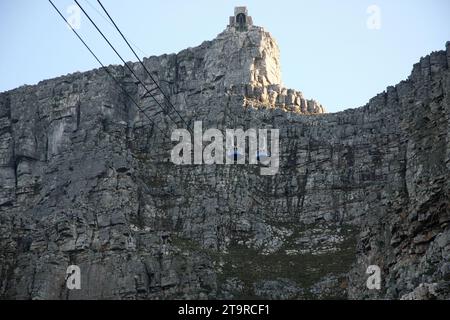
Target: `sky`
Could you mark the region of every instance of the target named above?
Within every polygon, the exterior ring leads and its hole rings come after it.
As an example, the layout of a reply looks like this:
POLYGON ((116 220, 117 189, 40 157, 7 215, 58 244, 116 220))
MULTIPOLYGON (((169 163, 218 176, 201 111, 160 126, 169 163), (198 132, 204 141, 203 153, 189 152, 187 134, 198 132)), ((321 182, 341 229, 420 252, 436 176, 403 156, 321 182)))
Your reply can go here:
MULTIPOLYGON (((279 0, 146 0, 103 0, 102 2, 124 33, 138 49, 137 53, 142 57, 176 52, 199 45, 206 40, 211 40, 224 30, 235 6, 247 6, 255 25, 262 26, 274 36, 280 48, 283 83, 286 87, 302 91, 307 99, 315 99, 324 105, 328 112, 335 112, 364 105, 374 96, 408 77, 414 63, 433 51, 444 50, 446 41, 450 41, 450 0, 279 0)), ((78 71, 86 71, 100 66, 60 18, 47 0, 0 0, 0 93, 25 84, 35 84, 42 80, 78 71)), ((83 15, 79 21, 70 9, 74 2, 67 0, 53 0, 56 6, 79 27, 79 32, 105 64, 121 64, 119 60, 83 15)), ((112 41, 128 62, 136 60, 110 24, 99 13, 101 9, 95 0, 79 0, 112 41)))

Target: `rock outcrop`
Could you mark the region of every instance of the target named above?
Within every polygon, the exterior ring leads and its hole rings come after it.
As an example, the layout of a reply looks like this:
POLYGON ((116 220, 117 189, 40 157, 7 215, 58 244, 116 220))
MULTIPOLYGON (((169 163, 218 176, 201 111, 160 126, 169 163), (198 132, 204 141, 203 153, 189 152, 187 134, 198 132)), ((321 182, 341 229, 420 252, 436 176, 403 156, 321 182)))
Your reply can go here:
MULTIPOLYGON (((280 128, 280 169, 276 176, 261 176, 255 165, 174 165, 170 160, 170 151, 174 145, 165 134, 183 126, 182 122, 175 124, 151 99, 124 66, 108 67, 155 122, 161 132, 138 110, 102 69, 60 77, 0 94, 0 297, 18 299, 73 299, 252 298, 295 299, 314 298, 391 299, 450 298, 450 70, 450 46, 421 59, 408 79, 378 95, 363 107, 334 114, 325 114, 322 105, 282 86, 278 48, 273 38, 261 28, 250 25, 245 32, 229 27, 215 39, 176 54, 148 58, 143 61, 187 122, 203 121, 203 128, 280 128), (378 265, 382 271, 382 290, 367 290, 365 273, 368 265, 378 265), (77 264, 81 270, 81 290, 68 290, 65 283, 67 266, 77 264)), ((149 86, 150 80, 139 63, 129 64, 149 86)))

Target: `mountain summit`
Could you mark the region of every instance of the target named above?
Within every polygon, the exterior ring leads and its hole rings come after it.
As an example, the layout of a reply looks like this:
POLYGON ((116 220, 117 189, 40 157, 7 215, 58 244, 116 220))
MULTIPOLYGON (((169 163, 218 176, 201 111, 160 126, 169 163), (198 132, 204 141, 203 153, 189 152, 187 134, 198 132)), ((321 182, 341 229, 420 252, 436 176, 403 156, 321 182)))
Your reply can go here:
POLYGON ((0 94, 0 298, 18 299, 213 299, 261 298, 274 299, 340 298, 363 299, 449 299, 450 215, 450 42, 445 50, 431 53, 414 66, 410 77, 373 98, 363 107, 325 115, 322 105, 282 86, 278 46, 269 33, 254 25, 245 8, 237 7, 226 28, 216 39, 174 54, 145 58, 143 62, 151 75, 138 63, 116 66, 101 69, 72 74, 11 90, 0 94), (261 177, 258 164, 206 165, 176 165, 170 161, 172 130, 191 127, 199 120, 205 129, 279 129, 280 160, 278 174, 261 177), (80 270, 80 289, 72 290, 66 286, 67 270, 80 270), (380 270, 380 290, 367 287, 368 270, 380 270), (151 78, 155 79, 167 97, 157 90, 151 78), (165 108, 168 99, 176 110, 165 108))

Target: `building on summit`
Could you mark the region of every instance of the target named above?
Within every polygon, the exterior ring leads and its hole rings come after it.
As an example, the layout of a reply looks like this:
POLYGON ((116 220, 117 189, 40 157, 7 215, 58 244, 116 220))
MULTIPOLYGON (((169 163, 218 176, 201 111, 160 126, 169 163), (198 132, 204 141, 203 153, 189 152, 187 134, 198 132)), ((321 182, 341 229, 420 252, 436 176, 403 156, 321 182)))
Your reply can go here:
POLYGON ((253 22, 252 17, 249 16, 247 8, 245 6, 243 7, 235 7, 234 12, 234 16, 231 16, 230 19, 229 27, 234 27, 236 30, 241 32, 246 31, 253 25, 253 22))

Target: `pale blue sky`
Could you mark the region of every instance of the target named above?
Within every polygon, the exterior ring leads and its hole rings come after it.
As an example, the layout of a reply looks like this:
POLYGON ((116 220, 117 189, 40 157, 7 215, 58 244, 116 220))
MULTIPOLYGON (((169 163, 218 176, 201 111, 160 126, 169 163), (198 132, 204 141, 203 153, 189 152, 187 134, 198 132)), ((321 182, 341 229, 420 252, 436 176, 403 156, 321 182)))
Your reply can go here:
MULTIPOLYGON (((281 52, 283 80, 287 87, 302 91, 307 98, 317 99, 331 112, 360 106, 387 87, 407 78, 415 62, 432 51, 444 50, 446 41, 450 41, 450 0, 444 0, 307 0, 238 0, 161 0, 139 1, 102 0, 102 2, 130 40, 148 55, 156 55, 177 52, 185 48, 199 45, 203 41, 212 39, 225 28, 235 5, 246 5, 256 25, 262 26, 277 39, 281 52), (381 30, 371 30, 365 25, 369 16, 367 8, 375 3, 381 10, 381 30)), ((0 92, 26 84, 34 84, 42 80, 77 71, 84 71, 98 67, 97 63, 56 14, 47 0, 0 0, 0 92)), ((86 18, 82 17, 80 32, 105 64, 119 64, 119 60, 98 35, 86 18)), ((98 6, 95 0, 80 0, 129 61, 135 60, 111 27, 87 3, 98 6)), ((54 0, 55 4, 64 12, 74 2, 67 0, 54 0)))

